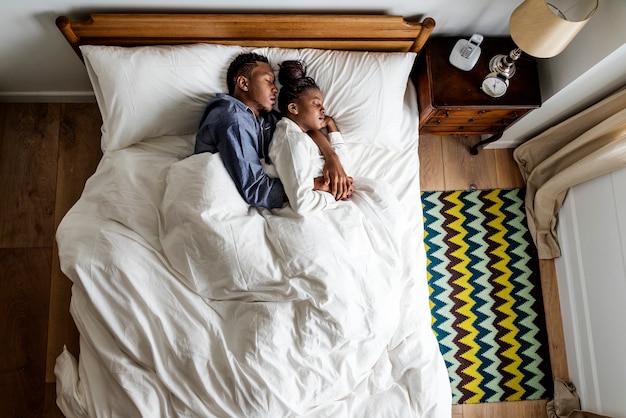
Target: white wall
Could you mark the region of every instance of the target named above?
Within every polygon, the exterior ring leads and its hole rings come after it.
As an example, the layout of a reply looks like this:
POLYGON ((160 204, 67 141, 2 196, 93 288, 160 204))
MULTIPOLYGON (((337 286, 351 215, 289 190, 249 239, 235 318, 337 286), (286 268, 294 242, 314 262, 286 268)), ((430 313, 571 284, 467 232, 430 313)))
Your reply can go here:
MULTIPOLYGON (((494 147, 513 147, 531 138, 539 133, 596 102, 626 84, 626 0, 599 0, 599 6, 594 16, 564 51, 554 58, 539 60, 539 66, 543 104, 541 108, 532 112, 508 129, 500 140, 493 144, 494 147)), ((514 76, 511 83, 515 82, 514 76)))
POLYGON ((559 214, 558 233, 563 257, 555 259, 570 378, 577 388, 584 409, 620 418, 626 418, 626 362, 623 354, 626 349, 626 188, 626 168, 573 187, 569 192, 559 214))
POLYGON ((384 2, 377 0, 307 0, 301 1, 269 0, 183 0, 174 2, 170 0, 75 0, 3 0, 0 24, 0 100, 41 98, 45 100, 59 96, 61 101, 70 96, 91 95, 91 88, 83 65, 66 43, 54 23, 57 16, 67 15, 74 20, 84 19, 93 12, 135 12, 139 11, 166 12, 278 12, 301 11, 396 14, 415 19, 430 16, 437 21, 436 34, 466 34, 475 31, 487 34, 508 34, 507 18, 521 0, 503 0, 496 2, 489 0, 388 0, 384 2))

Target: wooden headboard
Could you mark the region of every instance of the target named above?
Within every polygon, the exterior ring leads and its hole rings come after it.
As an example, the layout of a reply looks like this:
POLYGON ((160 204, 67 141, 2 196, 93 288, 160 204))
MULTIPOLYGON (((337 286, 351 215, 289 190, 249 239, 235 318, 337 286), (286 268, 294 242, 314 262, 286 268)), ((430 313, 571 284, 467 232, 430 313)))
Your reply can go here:
POLYGON ((108 45, 131 46, 164 44, 213 43, 258 47, 312 48, 344 50, 393 51, 408 51, 419 52, 435 27, 435 21, 429 17, 418 23, 407 22, 400 16, 376 15, 294 14, 92 14, 87 21, 72 22, 65 16, 57 17, 56 24, 72 47, 80 55, 79 45, 108 45))

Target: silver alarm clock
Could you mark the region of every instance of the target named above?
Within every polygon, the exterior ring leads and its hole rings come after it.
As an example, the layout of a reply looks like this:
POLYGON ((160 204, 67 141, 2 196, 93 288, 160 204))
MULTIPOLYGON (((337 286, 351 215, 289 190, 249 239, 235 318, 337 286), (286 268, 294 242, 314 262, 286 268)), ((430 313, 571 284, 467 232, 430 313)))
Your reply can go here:
POLYGON ((508 79, 497 72, 490 72, 483 80, 481 86, 482 91, 490 96, 495 98, 503 96, 507 91, 509 83, 508 79))

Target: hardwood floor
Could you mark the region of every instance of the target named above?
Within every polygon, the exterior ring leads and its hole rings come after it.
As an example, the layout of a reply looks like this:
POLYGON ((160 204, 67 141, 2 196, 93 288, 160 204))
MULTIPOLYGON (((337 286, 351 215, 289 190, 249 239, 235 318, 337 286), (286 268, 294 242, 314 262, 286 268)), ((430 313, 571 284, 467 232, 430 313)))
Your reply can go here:
MULTIPOLYGON (((65 344, 73 352, 78 352, 78 336, 68 311, 71 291, 70 282, 60 271, 54 232, 63 216, 80 195, 86 179, 93 173, 100 158, 100 117, 96 104, 0 104, 0 261, 0 336, 3 342, 0 352, 0 417, 63 417, 55 404, 54 361, 65 344)), ((423 190, 447 190, 466 189, 474 185, 478 188, 519 187, 524 183, 511 159, 512 150, 483 150, 476 156, 469 155, 467 146, 478 138, 422 136, 420 141, 421 177, 423 190)), ((567 367, 553 262, 541 262, 541 269, 545 306, 553 374, 567 379, 567 367)), ((545 401, 453 406, 453 418, 546 418, 545 401)))
POLYGON ((70 296, 70 282, 60 272, 54 233, 61 218, 80 195, 85 181, 94 171, 101 156, 99 136, 101 121, 96 104, 0 104, 0 236, 0 335, 3 343, 0 349, 0 417, 63 417, 55 403, 54 360, 65 344, 76 353, 78 348, 78 336, 68 311, 70 296))

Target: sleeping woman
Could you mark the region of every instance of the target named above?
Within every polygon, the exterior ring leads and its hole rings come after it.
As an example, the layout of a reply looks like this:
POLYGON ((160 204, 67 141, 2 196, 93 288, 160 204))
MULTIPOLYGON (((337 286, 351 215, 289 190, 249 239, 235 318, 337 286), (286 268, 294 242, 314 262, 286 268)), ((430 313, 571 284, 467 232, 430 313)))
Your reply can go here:
MULTIPOLYGON (((336 201, 330 191, 330 185, 322 175, 324 159, 315 143, 309 135, 324 135, 323 130, 327 132, 327 139, 339 157, 346 171, 350 171, 344 141, 333 119, 325 114, 322 93, 314 80, 306 75, 304 65, 299 61, 284 61, 280 67, 278 78, 282 86, 278 98, 278 107, 282 116, 276 127, 269 150, 269 155, 277 175, 281 179, 291 208, 297 213, 301 214, 335 207, 336 201), (310 184, 313 177, 314 183, 310 184)), ((350 178, 348 197, 353 193, 352 178, 350 178)))

